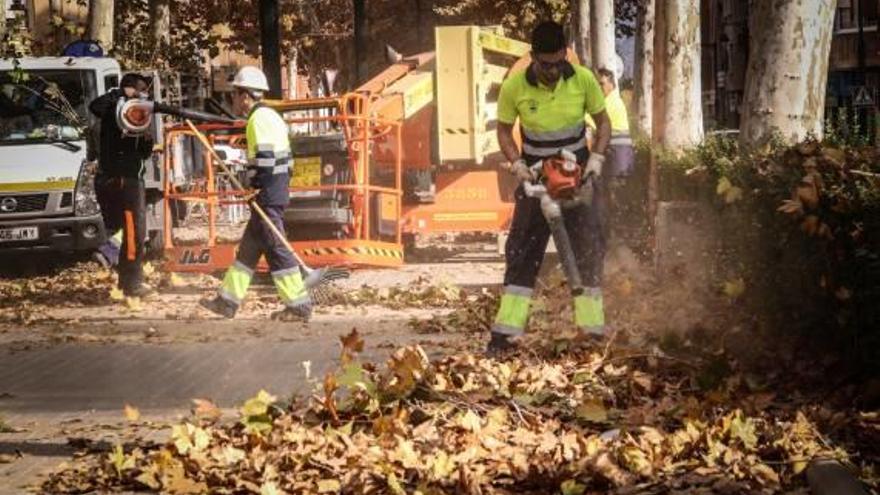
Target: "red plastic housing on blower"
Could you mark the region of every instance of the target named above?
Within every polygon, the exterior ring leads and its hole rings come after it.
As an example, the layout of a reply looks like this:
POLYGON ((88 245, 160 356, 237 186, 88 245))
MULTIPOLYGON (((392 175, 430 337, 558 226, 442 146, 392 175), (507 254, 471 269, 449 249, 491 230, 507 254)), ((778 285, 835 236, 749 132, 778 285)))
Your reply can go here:
POLYGON ((543 174, 546 180, 547 191, 551 198, 556 199, 573 199, 580 184, 581 174, 581 167, 575 162, 567 160, 561 157, 553 157, 544 160, 543 165, 543 174))

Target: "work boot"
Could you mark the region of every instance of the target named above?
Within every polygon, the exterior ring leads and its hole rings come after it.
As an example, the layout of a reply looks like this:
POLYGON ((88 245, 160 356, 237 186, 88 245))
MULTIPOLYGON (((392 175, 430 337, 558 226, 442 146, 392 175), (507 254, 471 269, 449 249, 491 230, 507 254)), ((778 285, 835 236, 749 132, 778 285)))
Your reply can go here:
POLYGON ((132 288, 123 288, 123 293, 126 297, 135 298, 146 299, 153 296, 157 294, 156 290, 146 284, 142 283, 132 288))
POLYGON ((286 307, 281 310, 272 313, 271 317, 273 320, 285 322, 300 322, 307 323, 310 319, 312 314, 312 310, 311 306, 304 306, 286 307))
POLYGON ((487 357, 496 358, 500 357, 509 352, 515 351, 518 347, 517 343, 512 338, 512 336, 495 332, 491 332, 491 337, 485 352, 487 357))
POLYGON ((200 305, 213 313, 228 319, 234 318, 237 310, 237 307, 219 296, 216 296, 212 299, 203 299, 199 301, 200 305))

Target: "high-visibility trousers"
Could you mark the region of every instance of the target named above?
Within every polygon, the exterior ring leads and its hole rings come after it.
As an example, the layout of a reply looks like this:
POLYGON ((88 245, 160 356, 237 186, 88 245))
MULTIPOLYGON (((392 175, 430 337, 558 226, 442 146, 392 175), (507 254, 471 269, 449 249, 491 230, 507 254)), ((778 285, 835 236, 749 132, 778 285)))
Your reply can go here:
MULTIPOLYGON (((506 266, 503 294, 492 332, 515 336, 524 333, 530 313, 533 291, 551 233, 548 225, 542 213, 539 200, 525 196, 522 186, 515 193, 516 201, 512 223, 505 249, 506 266)), ((584 292, 573 297, 575 324, 584 332, 603 333, 605 324, 603 299, 601 289, 606 242, 605 189, 601 179, 596 179, 593 204, 575 207, 564 211, 564 220, 575 254, 579 271, 585 286, 584 292)))
MULTIPOLYGON (((237 308, 245 298, 256 266, 261 256, 266 257, 276 289, 283 304, 292 308, 311 305, 311 301, 296 260, 289 249, 276 236, 261 217, 254 212, 248 222, 233 265, 227 271, 219 291, 220 297, 237 308)), ((284 206, 263 206, 262 208, 280 232, 284 232, 283 219, 284 206)))

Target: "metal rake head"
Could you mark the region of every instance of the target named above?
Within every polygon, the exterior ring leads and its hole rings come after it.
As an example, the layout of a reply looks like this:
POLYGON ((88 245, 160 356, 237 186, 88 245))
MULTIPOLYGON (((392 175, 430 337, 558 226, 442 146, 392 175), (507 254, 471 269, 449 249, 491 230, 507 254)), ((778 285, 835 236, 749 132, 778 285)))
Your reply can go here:
POLYGON ((310 269, 302 269, 305 284, 307 288, 311 288, 327 284, 337 280, 345 279, 349 277, 350 273, 347 269, 340 267, 322 267, 324 268, 310 269))

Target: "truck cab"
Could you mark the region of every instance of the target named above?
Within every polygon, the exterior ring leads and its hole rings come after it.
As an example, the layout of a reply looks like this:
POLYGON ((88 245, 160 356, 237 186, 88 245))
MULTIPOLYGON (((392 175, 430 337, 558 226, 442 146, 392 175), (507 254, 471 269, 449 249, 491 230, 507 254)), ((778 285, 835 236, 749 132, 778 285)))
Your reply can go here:
POLYGON ((93 99, 119 84, 120 64, 111 58, 69 57, 20 58, 16 63, 8 59, 0 60, 0 257, 19 250, 76 251, 91 250, 104 242, 106 235, 94 188, 95 163, 87 160, 87 133, 95 119, 88 111, 88 105, 93 99))

